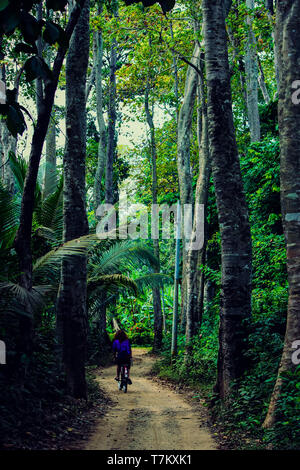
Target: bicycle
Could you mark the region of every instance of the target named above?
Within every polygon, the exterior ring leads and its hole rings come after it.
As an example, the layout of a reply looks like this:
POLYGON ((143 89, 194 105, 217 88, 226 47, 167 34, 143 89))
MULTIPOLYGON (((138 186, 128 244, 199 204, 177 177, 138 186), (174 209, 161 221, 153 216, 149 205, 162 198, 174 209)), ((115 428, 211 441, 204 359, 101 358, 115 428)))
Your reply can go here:
POLYGON ((119 383, 119 390, 123 390, 124 393, 127 393, 128 379, 129 379, 128 374, 128 367, 126 364, 122 364, 124 365, 121 365, 120 374, 120 378, 121 376, 119 383))

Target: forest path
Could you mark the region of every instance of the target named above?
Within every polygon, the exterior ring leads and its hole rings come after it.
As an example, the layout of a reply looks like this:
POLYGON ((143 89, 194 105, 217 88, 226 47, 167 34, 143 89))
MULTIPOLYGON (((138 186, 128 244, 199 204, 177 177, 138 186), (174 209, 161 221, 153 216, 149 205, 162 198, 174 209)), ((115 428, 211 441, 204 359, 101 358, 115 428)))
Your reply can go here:
POLYGON ((145 375, 151 370, 155 359, 147 354, 147 350, 135 348, 133 352, 133 363, 131 374, 133 384, 129 386, 127 394, 118 390, 116 381, 114 379, 116 372, 115 366, 103 369, 98 380, 101 387, 115 403, 108 411, 104 417, 100 419, 93 434, 85 445, 85 450, 213 450, 217 447, 207 428, 204 427, 203 419, 182 396, 156 383, 145 375))

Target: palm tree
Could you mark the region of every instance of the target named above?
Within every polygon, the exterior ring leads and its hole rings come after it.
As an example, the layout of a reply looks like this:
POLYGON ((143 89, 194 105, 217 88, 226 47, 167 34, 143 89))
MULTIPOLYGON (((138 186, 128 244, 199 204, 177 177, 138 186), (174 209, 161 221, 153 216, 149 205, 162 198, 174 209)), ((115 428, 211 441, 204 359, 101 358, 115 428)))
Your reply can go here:
POLYGON ((38 253, 43 255, 37 258, 33 264, 33 288, 29 291, 18 284, 19 275, 17 257, 13 247, 13 243, 19 221, 21 194, 26 172, 26 163, 22 160, 16 159, 12 154, 11 159, 12 170, 15 176, 17 192, 13 197, 0 183, 0 260, 5 267, 2 271, 0 278, 0 309, 5 315, 1 314, 2 322, 9 312, 16 320, 22 315, 29 315, 36 321, 41 318, 46 302, 55 302, 59 286, 61 261, 68 256, 89 254, 88 273, 88 296, 89 318, 97 327, 99 339, 99 346, 107 344, 106 325, 106 307, 108 303, 115 302, 121 293, 130 291, 135 295, 149 287, 159 287, 167 280, 166 276, 154 272, 157 268, 158 262, 152 251, 147 245, 131 241, 116 241, 100 239, 96 234, 91 234, 61 245, 62 235, 62 178, 47 197, 43 199, 41 187, 37 184, 35 195, 35 201, 33 243, 38 240, 38 253), (138 268, 149 271, 136 279, 132 279, 131 273, 138 268), (41 238, 45 241, 41 249, 41 238))

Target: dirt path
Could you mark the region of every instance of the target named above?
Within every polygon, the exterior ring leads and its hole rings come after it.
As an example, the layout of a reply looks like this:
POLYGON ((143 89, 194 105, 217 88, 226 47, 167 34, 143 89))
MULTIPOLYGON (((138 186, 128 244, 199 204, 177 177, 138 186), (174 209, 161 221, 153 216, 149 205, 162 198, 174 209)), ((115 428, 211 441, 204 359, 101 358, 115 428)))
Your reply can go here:
POLYGON ((117 383, 113 380, 115 376, 115 366, 103 370, 99 378, 99 383, 104 390, 116 404, 108 412, 99 422, 95 431, 85 446, 85 450, 205 450, 216 449, 216 445, 207 428, 202 426, 201 418, 185 400, 178 394, 161 386, 145 376, 150 370, 154 360, 141 349, 133 349, 132 385, 128 387, 128 394, 121 393, 117 387, 117 383))

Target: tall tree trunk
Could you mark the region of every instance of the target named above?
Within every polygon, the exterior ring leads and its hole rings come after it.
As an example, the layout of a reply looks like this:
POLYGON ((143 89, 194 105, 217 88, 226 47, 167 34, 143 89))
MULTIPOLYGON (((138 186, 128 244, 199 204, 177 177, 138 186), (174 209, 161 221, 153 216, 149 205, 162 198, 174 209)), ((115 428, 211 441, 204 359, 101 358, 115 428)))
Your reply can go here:
MULTIPOLYGON (((14 189, 15 183, 13 174, 10 166, 9 157, 10 152, 16 153, 17 147, 17 139, 10 134, 8 128, 3 120, 0 124, 0 131, 1 153, 1 157, 0 161, 1 167, 1 179, 3 184, 8 190, 12 194, 14 193, 14 189)), ((3 64, 1 68, 0 74, 0 79, 6 84, 6 74, 5 65, 3 64)))
POLYGON ((222 271, 220 317, 219 347, 217 384, 215 390, 221 398, 227 397, 230 392, 231 381, 240 377, 245 367, 244 351, 247 334, 243 321, 251 315, 251 239, 247 207, 243 187, 236 141, 232 110, 232 102, 225 21, 224 0, 203 0, 203 11, 207 88, 209 148, 217 202, 218 216, 221 238, 221 249, 222 271))
POLYGON ((14 176, 11 169, 9 159, 10 152, 16 155, 17 147, 17 139, 11 135, 5 123, 1 121, 0 126, 1 150, 2 155, 1 164, 1 176, 3 184, 12 195, 14 193, 15 183, 14 176))
POLYGON ((52 109, 51 117, 48 128, 46 139, 46 153, 45 170, 44 179, 43 198, 47 198, 55 188, 57 179, 56 168, 56 132, 55 113, 52 109))
POLYGON ((259 75, 258 80, 260 88, 266 104, 269 104, 270 100, 270 97, 266 86, 264 73, 260 59, 257 57, 258 64, 259 68, 259 75))
MULTIPOLYGON (((114 204, 117 200, 115 188, 113 166, 114 164, 117 144, 116 127, 117 112, 116 107, 116 81, 117 59, 117 49, 118 45, 116 39, 113 39, 111 47, 110 58, 110 67, 109 90, 108 120, 107 139, 107 156, 106 163, 105 186, 105 200, 106 204, 114 204)), ((118 17, 118 6, 117 2, 114 2, 113 9, 114 16, 118 17)))
MULTIPOLYGON (((206 247, 206 210, 211 169, 209 158, 208 133, 207 110, 205 93, 204 88, 203 76, 198 74, 198 129, 199 159, 199 172, 196 189, 195 200, 195 208, 193 222, 193 229, 190 242, 194 245, 197 238, 199 243, 201 222, 197 218, 204 215, 204 222, 203 245, 196 249, 190 247, 187 253, 186 266, 186 339, 187 351, 189 351, 189 346, 192 339, 200 325, 202 318, 203 296, 204 283, 203 274, 200 269, 200 265, 204 264, 206 247), (202 214, 196 210, 197 205, 204 204, 204 213, 202 214)), ((199 69, 204 68, 199 64, 199 69)))
MULTIPOLYGON (((56 188, 57 184, 56 153, 56 132, 55 111, 55 107, 53 104, 46 137, 46 149, 45 168, 43 186, 43 199, 47 198, 56 188)), ((45 54, 45 60, 50 69, 51 67, 51 47, 48 45, 43 45, 41 39, 37 45, 40 57, 44 48, 45 54)), ((42 81, 37 81, 37 87, 36 91, 37 97, 37 106, 38 110, 42 104, 40 100, 43 95, 43 90, 42 81)), ((48 14, 49 21, 53 19, 53 12, 51 9, 48 14)), ((42 19, 42 9, 39 5, 40 13, 37 18, 42 19)))
MULTIPOLYGON (((86 78, 89 54, 89 13, 90 1, 86 0, 79 19, 72 37, 66 63, 66 147, 63 161, 64 173, 64 242, 75 239, 88 233, 88 222, 86 212, 85 174, 86 142, 86 78)), ((61 280, 57 303, 57 321, 62 327, 63 351, 63 361, 66 373, 66 380, 70 394, 76 398, 86 398, 85 362, 86 356, 87 324, 87 260, 85 256, 73 256, 62 261, 61 280)))
MULTIPOLYGON (((150 110, 149 103, 149 93, 150 87, 149 78, 148 76, 145 93, 145 110, 148 126, 149 126, 150 134, 151 161, 152 171, 152 204, 157 205, 157 156, 155 136, 155 129, 153 119, 153 114, 150 110)), ((160 350, 162 345, 162 312, 160 291, 159 287, 155 287, 152 289, 153 295, 154 323, 154 334, 153 351, 156 352, 160 350)), ((159 240, 157 239, 153 239, 154 253, 158 260, 160 259, 159 240)), ((156 272, 160 271, 159 267, 156 272)))
MULTIPOLYGON (((42 78, 38 78, 37 80, 36 78, 36 101, 37 115, 38 115, 40 111, 43 104, 44 93, 43 84, 43 80, 42 78)), ((37 53, 37 55, 42 58, 43 54, 43 41, 41 37, 36 41, 37 53)), ((41 22, 43 17, 43 5, 41 1, 37 6, 37 13, 36 17, 37 21, 41 22)))
MULTIPOLYGON (((258 107, 258 71, 257 60, 256 41, 252 26, 251 12, 247 15, 246 20, 248 31, 246 46, 245 64, 247 91, 247 100, 248 118, 250 130, 250 134, 251 142, 255 142, 260 140, 260 121, 258 107)), ((252 11, 254 8, 254 0, 246 0, 246 5, 248 9, 252 11)))
MULTIPOLYGON (((196 97, 198 78, 198 74, 196 69, 189 64, 187 70, 183 103, 180 109, 178 123, 177 154, 177 165, 179 180, 181 205, 192 203, 193 199, 192 188, 192 183, 190 161, 190 146, 191 130, 194 107, 196 97)), ((200 49, 198 42, 196 42, 190 62, 197 67, 199 65, 200 49)))
POLYGON ((294 81, 299 80, 300 32, 300 0, 279 1, 277 5, 276 32, 276 44, 280 59, 279 68, 280 72, 279 105, 278 109, 281 158, 281 200, 283 224, 287 248, 287 267, 289 286, 289 293, 286 331, 283 350, 277 378, 264 424, 266 428, 273 426, 279 418, 278 413, 278 405, 281 397, 282 381, 282 374, 295 371, 296 367, 292 359, 294 343, 300 339, 300 293, 299 288, 300 266, 300 182, 299 178, 300 158, 299 150, 300 140, 300 105, 292 102, 292 85, 294 81))
MULTIPOLYGON (((96 210, 103 200, 103 196, 101 193, 101 184, 105 169, 107 145, 107 130, 104 119, 103 106, 102 72, 103 64, 103 42, 102 31, 101 30, 94 32, 94 58, 95 68, 96 90, 97 114, 97 119, 99 132, 98 155, 97 168, 95 176, 94 191, 94 205, 96 210)), ((99 16, 102 12, 103 8, 103 1, 99 4, 98 11, 99 16)))
POLYGON ((272 32, 273 45, 274 57, 274 61, 275 75, 277 86, 277 92, 279 92, 279 85, 280 87, 279 80, 280 71, 279 68, 279 63, 278 48, 275 37, 274 20, 273 22, 274 10, 274 1, 272 0, 265 0, 265 3, 267 11, 269 22, 271 26, 272 32))
MULTIPOLYGON (((190 149, 191 129, 198 82, 198 74, 196 69, 190 64, 187 69, 183 102, 179 112, 177 138, 177 166, 179 181, 180 198, 182 210, 185 204, 193 204, 192 177, 190 163, 190 149)), ((186 276, 185 272, 187 251, 184 236, 184 232, 182 229, 182 265, 181 304, 181 323, 184 328, 186 319, 186 276)), ((200 51, 198 40, 195 45, 190 63, 197 67, 199 65, 200 51)), ((185 219, 182 215, 182 221, 185 219)))
MULTIPOLYGON (((176 106, 175 117, 176 115, 176 121, 178 124, 179 112, 179 88, 178 67, 178 60, 176 56, 175 51, 172 51, 173 61, 173 66, 174 86, 174 91, 176 106)), ((170 20, 170 33, 172 41, 174 41, 174 37, 173 26, 172 20, 170 20)))

